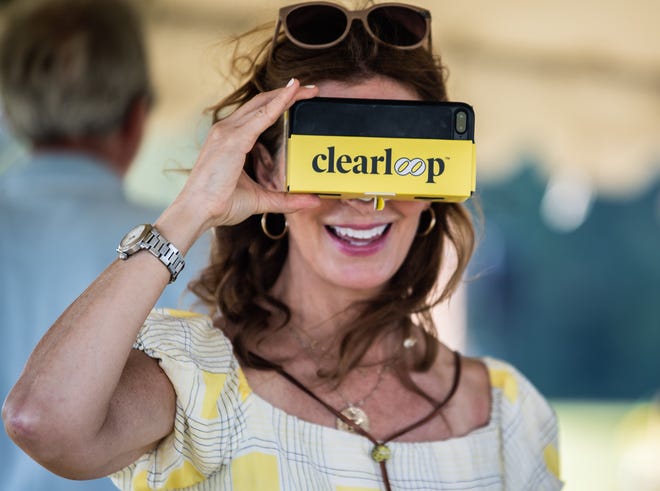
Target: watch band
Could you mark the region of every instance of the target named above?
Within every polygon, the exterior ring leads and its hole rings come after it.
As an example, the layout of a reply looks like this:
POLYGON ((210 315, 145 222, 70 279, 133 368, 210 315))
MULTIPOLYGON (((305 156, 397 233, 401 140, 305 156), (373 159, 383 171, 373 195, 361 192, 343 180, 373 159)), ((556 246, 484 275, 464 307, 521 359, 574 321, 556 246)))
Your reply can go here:
POLYGON ((153 226, 146 238, 140 244, 140 248, 147 250, 156 257, 167 267, 170 272, 170 283, 173 283, 185 266, 185 261, 179 250, 162 236, 153 226))

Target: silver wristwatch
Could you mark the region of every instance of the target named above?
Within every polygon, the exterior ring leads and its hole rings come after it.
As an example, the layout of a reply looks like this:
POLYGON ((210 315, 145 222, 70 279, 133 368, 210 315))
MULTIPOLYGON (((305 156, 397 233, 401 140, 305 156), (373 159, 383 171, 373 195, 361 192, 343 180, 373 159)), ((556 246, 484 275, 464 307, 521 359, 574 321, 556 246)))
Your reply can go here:
POLYGON ((118 257, 124 261, 134 254, 142 250, 147 250, 161 261, 168 269, 170 273, 170 283, 173 283, 185 265, 185 262, 182 255, 177 248, 168 241, 150 224, 142 224, 135 227, 126 234, 120 242, 117 248, 118 257))

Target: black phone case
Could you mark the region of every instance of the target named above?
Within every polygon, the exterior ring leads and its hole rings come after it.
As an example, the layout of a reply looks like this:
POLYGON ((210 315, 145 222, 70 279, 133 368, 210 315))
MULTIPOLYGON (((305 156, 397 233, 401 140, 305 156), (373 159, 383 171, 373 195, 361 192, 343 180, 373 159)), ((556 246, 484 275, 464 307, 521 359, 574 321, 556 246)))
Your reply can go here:
POLYGON ((439 102, 366 99, 332 98, 318 97, 296 102, 288 111, 288 136, 294 134, 340 136, 350 136, 466 140, 474 141, 474 111, 470 105, 460 102, 439 102), (457 131, 457 116, 462 112, 465 123, 464 131, 457 131))

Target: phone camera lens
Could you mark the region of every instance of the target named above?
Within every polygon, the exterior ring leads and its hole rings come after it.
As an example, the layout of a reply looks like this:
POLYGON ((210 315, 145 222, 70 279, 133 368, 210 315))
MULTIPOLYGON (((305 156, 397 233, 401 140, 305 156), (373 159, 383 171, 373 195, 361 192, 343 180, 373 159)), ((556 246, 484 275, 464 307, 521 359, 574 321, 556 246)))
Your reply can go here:
POLYGON ((467 128, 467 113, 464 111, 460 111, 456 113, 455 124, 455 128, 457 133, 462 134, 466 132, 467 128))

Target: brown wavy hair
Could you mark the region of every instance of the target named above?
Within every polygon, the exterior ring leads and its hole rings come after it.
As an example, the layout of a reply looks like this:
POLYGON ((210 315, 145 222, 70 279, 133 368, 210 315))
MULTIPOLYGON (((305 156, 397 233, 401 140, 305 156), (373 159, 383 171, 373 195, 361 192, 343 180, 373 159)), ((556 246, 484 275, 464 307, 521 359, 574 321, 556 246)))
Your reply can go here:
MULTIPOLYGON (((424 371, 431 366, 437 354, 436 331, 431 315, 432 307, 450 297, 459 284, 474 247, 474 231, 470 215, 462 204, 432 203, 437 222, 430 235, 416 237, 403 264, 376 297, 361 303, 352 322, 344 328, 336 369, 321 375, 337 382, 349 371, 359 364, 374 339, 393 335, 402 342, 413 332, 423 332, 426 339, 405 366, 416 371, 424 371), (455 268, 446 284, 436 289, 446 246, 454 248, 457 260, 455 268)), ((356 83, 373 76, 385 76, 413 89, 423 101, 447 101, 444 68, 439 58, 423 48, 403 51, 378 44, 356 23, 347 38, 338 45, 328 49, 312 50, 297 47, 281 34, 273 47, 271 41, 262 42, 249 51, 241 50, 241 41, 263 30, 264 26, 236 39, 232 68, 245 81, 235 91, 211 108, 214 122, 226 117, 232 109, 245 103, 259 93, 281 87, 294 76, 304 85, 328 81, 356 83)), ((253 216, 238 225, 215 228, 211 264, 190 287, 216 316, 220 314, 236 327, 226 334, 232 339, 237 357, 246 365, 255 368, 271 368, 250 354, 272 330, 284 327, 291 317, 291 308, 269 293, 280 273, 288 252, 288 239, 271 240, 262 233, 259 216, 253 216)), ((283 142, 283 122, 279 121, 262 134, 258 141, 274 156, 283 142)), ((253 160, 249 154, 245 163, 245 171, 256 180, 253 160)), ((424 230, 428 224, 423 213, 418 230, 424 230)), ((402 357, 400 351, 391 355, 393 363, 402 357)))

